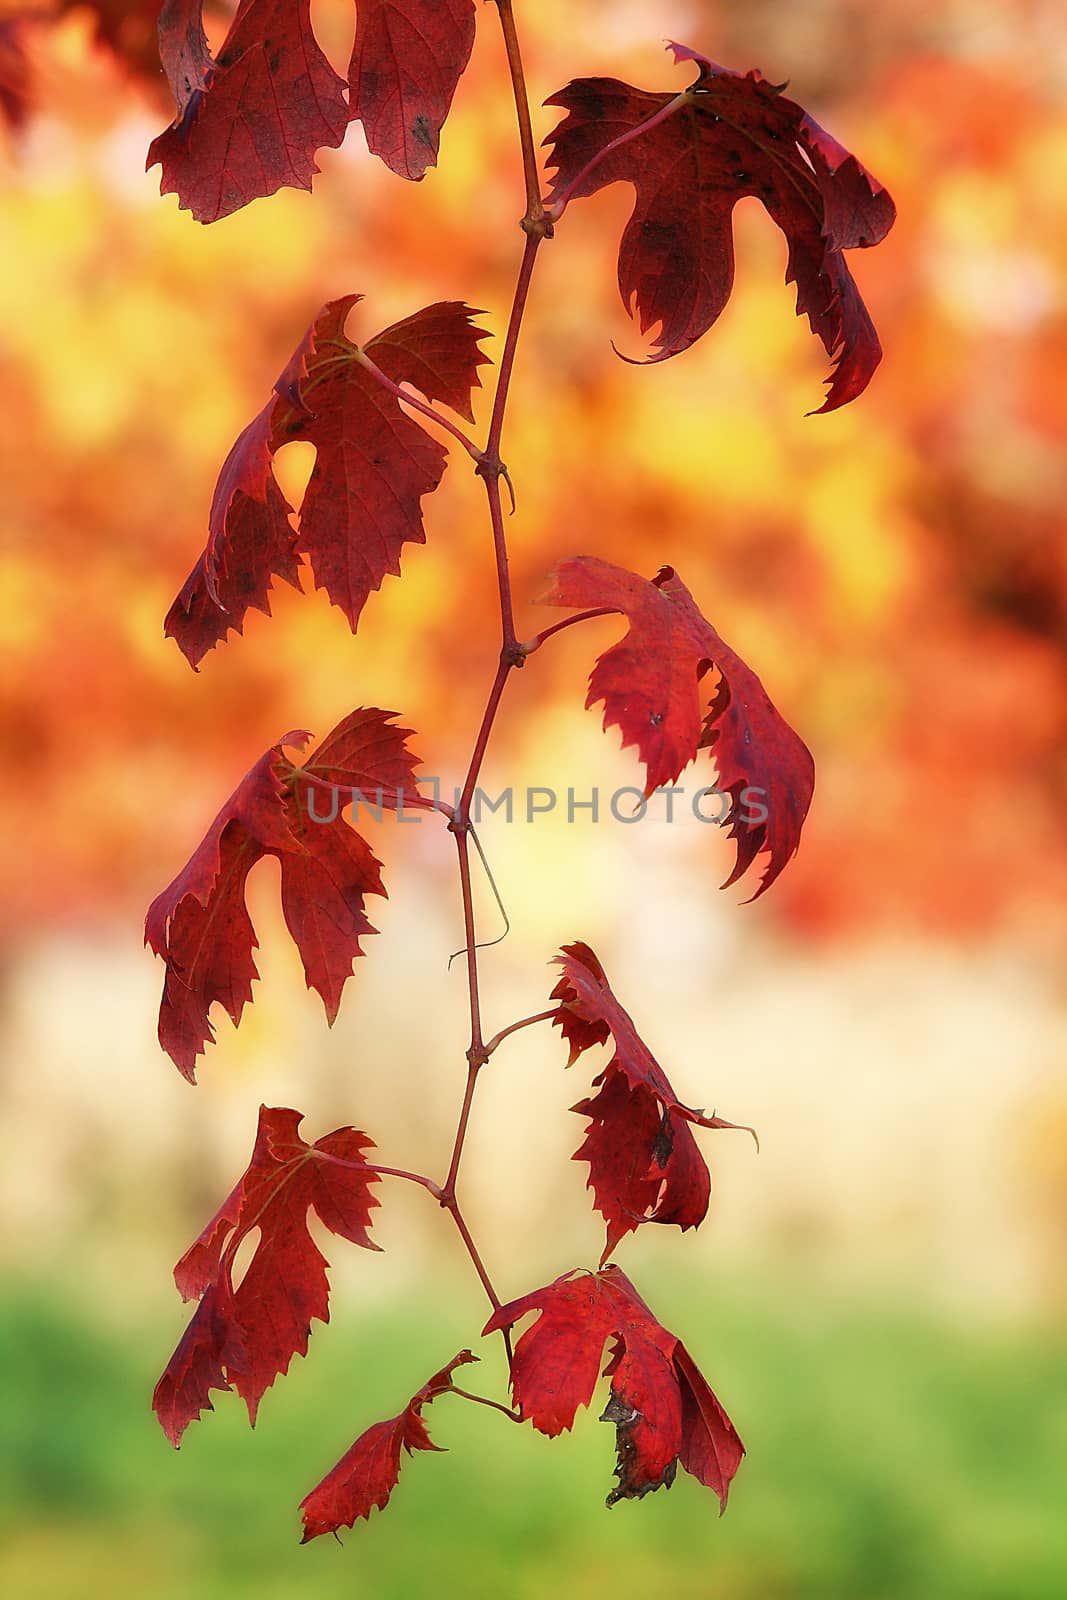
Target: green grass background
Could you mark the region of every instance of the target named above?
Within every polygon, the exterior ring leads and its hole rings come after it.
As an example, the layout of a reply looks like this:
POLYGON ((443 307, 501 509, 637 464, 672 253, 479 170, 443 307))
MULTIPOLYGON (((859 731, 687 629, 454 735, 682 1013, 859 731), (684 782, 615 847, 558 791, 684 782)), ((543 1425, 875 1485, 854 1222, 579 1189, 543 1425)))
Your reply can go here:
MULTIPOLYGON (((150 1600, 333 1600, 361 1594, 387 1600, 421 1597, 676 1597, 685 1600, 1062 1600, 1067 1593, 1067 1359, 1061 1330, 977 1331, 966 1322, 879 1304, 779 1273, 678 1290, 668 1281, 642 1285, 663 1320, 684 1336, 737 1422, 749 1449, 723 1520, 714 1497, 680 1472, 673 1490, 604 1510, 613 1464, 613 1429, 582 1412, 574 1433, 552 1442, 458 1399, 440 1399, 428 1414, 433 1436, 449 1453, 408 1459, 388 1510, 343 1536, 299 1547, 298 1500, 368 1423, 398 1411, 410 1393, 472 1334, 430 1285, 416 1300, 355 1314, 346 1303, 264 1402, 253 1433, 236 1398, 224 1395, 173 1453, 147 1410, 150 1387, 179 1330, 179 1320, 85 1309, 26 1280, 9 1286, 0 1320, 0 1359, 6 1382, 0 1453, 3 1526, 0 1591, 19 1600, 105 1595, 150 1600)), ((499 1395, 502 1362, 488 1343, 482 1368, 469 1368, 470 1387, 499 1395)))

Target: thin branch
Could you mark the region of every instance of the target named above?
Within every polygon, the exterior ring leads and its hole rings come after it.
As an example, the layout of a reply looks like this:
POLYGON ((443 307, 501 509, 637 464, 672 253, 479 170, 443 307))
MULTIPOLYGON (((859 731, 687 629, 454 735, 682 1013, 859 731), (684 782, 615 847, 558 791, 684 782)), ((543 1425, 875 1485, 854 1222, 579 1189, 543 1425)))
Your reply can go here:
POLYGON ((456 811, 456 824, 465 830, 469 825, 470 806, 480 773, 497 713, 507 680, 514 663, 502 652, 486 704, 456 811))
POLYGON ((527 235, 521 261, 499 368, 486 452, 490 462, 498 457, 503 425, 520 333, 537 256, 542 240, 539 235, 527 235))
POLYGON ((559 1015, 562 1008, 557 1006, 520 1020, 498 1031, 485 1045, 486 1056, 491 1056, 502 1042, 511 1035, 525 1028, 542 1022, 556 1019, 559 1015))
POLYGON ((499 1310, 501 1305, 488 1273, 484 1266, 464 1218, 454 1198, 448 1206, 487 1295, 495 1310, 499 1310))
POLYGON ((485 483, 491 517, 501 613, 503 652, 510 657, 508 666, 520 664, 521 658, 514 655, 516 642, 509 574, 507 546, 499 479, 503 476, 508 483, 514 506, 514 490, 500 454, 501 439, 520 333, 536 259, 543 235, 531 231, 527 235, 517 280, 499 368, 485 454, 477 468, 485 483))
MULTIPOLYGON (((512 487, 499 450, 520 332, 538 249, 543 238, 551 237, 552 229, 542 203, 529 104, 511 0, 496 0, 518 117, 526 194, 526 214, 522 222, 526 238, 498 372, 486 448, 475 455, 476 470, 485 482, 492 532, 500 611, 502 647, 461 794, 449 826, 455 836, 462 900, 470 1016, 467 1078, 448 1173, 440 1194, 440 1203, 449 1210, 491 1304, 498 1310, 500 1301, 456 1200, 456 1186, 479 1073, 488 1058, 482 1037, 476 926, 470 865, 470 807, 508 675, 525 661, 516 638, 500 483, 502 478, 512 487)), ((509 1329, 501 1330, 510 1369, 514 1357, 509 1329)))
POLYGON ((470 1060, 464 1094, 457 1126, 448 1176, 442 1188, 442 1204, 448 1204, 450 1197, 454 1198, 455 1186, 470 1119, 477 1077, 484 1063, 480 1060, 470 1060))
POLYGON ((536 148, 519 42, 513 12, 512 0, 496 0, 500 19, 515 103, 521 146, 527 209, 523 225, 528 229, 539 229, 550 233, 542 200, 536 148))
MULTIPOLYGON (((456 841, 463 911, 464 931, 471 1030, 471 1038, 467 1061, 472 1061, 482 1050, 476 927, 470 866, 468 833, 453 822, 452 827, 456 841)), ((452 1173, 446 1187, 447 1191, 452 1178, 452 1173)))

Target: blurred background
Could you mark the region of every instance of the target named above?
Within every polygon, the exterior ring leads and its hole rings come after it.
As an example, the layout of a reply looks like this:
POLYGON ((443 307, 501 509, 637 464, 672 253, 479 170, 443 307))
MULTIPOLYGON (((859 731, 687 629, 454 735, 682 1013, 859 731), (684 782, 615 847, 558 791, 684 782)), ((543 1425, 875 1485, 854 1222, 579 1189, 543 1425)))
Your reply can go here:
MULTIPOLYGON (((349 1121, 372 1132, 384 1162, 443 1172, 461 1092, 466 1009, 453 853, 435 827, 374 830, 391 895, 331 1033, 282 929, 272 862, 250 883, 262 981, 237 1033, 226 1021, 191 1090, 154 1043, 161 970, 141 946, 142 909, 184 860, 238 777, 288 727, 326 730, 357 703, 396 708, 446 786, 461 776, 495 660, 494 582, 480 487, 460 460, 427 506, 428 541, 368 605, 357 640, 322 595, 287 591, 192 675, 160 621, 201 547, 217 468, 323 300, 361 290, 357 338, 437 298, 466 298, 501 333, 520 247, 517 142, 491 7, 443 137, 441 170, 407 187, 368 157, 356 126, 308 195, 286 191, 206 230, 161 198, 143 152, 173 113, 153 55, 155 4, 0 3, 1 659, 6 818, 0 844, 2 1534, 0 1584, 19 1600, 103 1593, 144 1597, 673 1595, 741 1600, 1036 1600, 1067 1592, 1067 994, 1067 575, 1062 554, 1067 483, 1067 24, 1060 0, 547 1, 518 7, 535 103, 577 75, 608 73, 656 90, 680 82, 661 49, 666 36, 783 81, 895 194, 900 220, 881 248, 850 259, 887 351, 869 393, 840 413, 813 418, 827 364, 782 285, 786 244, 754 201, 737 208, 738 286, 718 327, 685 357, 642 371, 612 355, 642 353, 614 286, 616 244, 632 199, 621 185, 572 208, 539 266, 504 446, 520 502, 510 529, 520 634, 552 620, 532 605, 559 555, 592 552, 648 573, 670 562, 816 753, 819 786, 799 856, 757 906, 727 890, 729 842, 695 820, 486 822, 482 832, 513 926, 483 963, 489 1028, 544 1008, 559 944, 587 939, 684 1099, 759 1128, 761 1154, 741 1135, 704 1135, 716 1193, 699 1236, 646 1228, 617 1252, 663 1321, 685 1339, 749 1445, 726 1519, 694 1480, 606 1514, 614 1441, 593 1410, 556 1443, 446 1400, 432 1419, 447 1456, 409 1461, 387 1515, 300 1550, 296 1503, 366 1425, 393 1412, 459 1346, 477 1343, 486 1305, 445 1218, 402 1184, 384 1193, 376 1257, 335 1249, 333 1319, 265 1400, 255 1435, 229 1395, 171 1452, 147 1408, 151 1388, 186 1320, 168 1273, 247 1162, 259 1101, 302 1108, 309 1138, 349 1121)), ((502 1294, 514 1296, 599 1253, 570 1107, 589 1087, 546 1030, 527 1030, 501 1050, 480 1088, 463 1182, 466 1209, 502 1294)), ((620 630, 611 618, 554 641, 511 686, 484 785, 613 791, 638 771, 581 705, 590 661, 620 630)), ((315 0, 318 35, 343 71, 353 26, 349 0, 315 0)), ((296 495, 311 465, 294 446, 280 466, 296 495)), ((496 1348, 485 1349, 482 1390, 504 1385, 496 1348)), ((485 936, 500 920, 483 892, 485 936)))

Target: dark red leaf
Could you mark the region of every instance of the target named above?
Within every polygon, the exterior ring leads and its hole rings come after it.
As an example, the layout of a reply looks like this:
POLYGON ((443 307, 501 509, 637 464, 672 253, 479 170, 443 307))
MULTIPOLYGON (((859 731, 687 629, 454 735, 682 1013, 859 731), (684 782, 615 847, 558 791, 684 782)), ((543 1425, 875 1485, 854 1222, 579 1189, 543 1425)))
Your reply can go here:
POLYGON ((604 726, 619 726, 625 746, 634 745, 647 770, 646 795, 669 783, 706 747, 714 754, 720 789, 731 801, 723 821, 737 845, 737 862, 724 887, 736 882, 762 851, 769 857, 755 899, 768 888, 796 852, 814 789, 814 763, 805 745, 775 709, 759 679, 704 618, 684 584, 671 568, 663 567, 652 582, 598 558, 578 556, 559 564, 543 603, 574 608, 608 608, 625 614, 631 626, 622 640, 599 657, 590 678, 586 707, 604 703, 604 726), (702 711, 700 682, 711 666, 719 673, 707 712, 702 711))
POLYGON ((370 149, 400 176, 418 180, 437 160, 441 130, 474 42, 475 0, 359 0, 349 76, 350 95, 317 44, 311 24, 310 0, 242 0, 218 58, 211 57, 202 25, 203 0, 166 0, 159 18, 159 53, 177 104, 177 119, 150 147, 147 166, 163 165, 162 193, 177 192, 180 206, 207 224, 285 185, 310 189, 318 150, 341 145, 349 119, 361 119, 370 149))
POLYGON ((272 475, 270 437, 273 401, 253 420, 236 441, 220 473, 210 511, 208 544, 164 620, 164 635, 174 638, 195 669, 204 655, 232 631, 242 633, 244 615, 251 606, 270 616, 269 592, 273 576, 279 576, 299 590, 300 558, 296 551, 296 533, 289 519, 290 508, 272 475))
POLYGON ((452 1374, 457 1367, 478 1360, 469 1350, 463 1350, 420 1389, 398 1416, 379 1422, 364 1432, 332 1469, 301 1503, 304 1526, 302 1543, 345 1526, 352 1526, 358 1518, 369 1518, 373 1508, 384 1509, 397 1482, 404 1452, 440 1450, 431 1441, 421 1414, 424 1406, 452 1388, 452 1374))
POLYGON ((364 913, 367 894, 385 895, 378 861, 362 838, 340 814, 355 786, 387 809, 418 798, 414 774, 417 760, 405 746, 410 731, 393 725, 394 713, 362 708, 346 718, 300 768, 286 758, 281 746, 306 743, 307 733, 288 734, 255 764, 219 813, 186 866, 150 906, 146 920, 146 942, 166 963, 158 1039, 184 1075, 193 1082, 197 1058, 214 1035, 208 1012, 216 1001, 222 1004, 236 1027, 258 976, 253 955, 257 942, 245 903, 245 885, 249 869, 266 853, 280 860, 282 909, 303 963, 308 986, 320 992, 331 1023, 365 935, 375 931, 364 913))
POLYGON ((232 1313, 232 1295, 222 1286, 212 1285, 204 1294, 154 1391, 153 1408, 168 1440, 178 1449, 185 1428, 205 1410, 214 1410, 210 1397, 211 1390, 225 1390, 231 1386, 226 1371, 235 1371, 246 1365, 247 1358, 232 1313))
POLYGON ((164 0, 158 11, 158 44, 160 61, 181 118, 195 96, 205 88, 214 66, 203 22, 203 0, 164 0))
POLYGON ((583 170, 612 142, 662 111, 675 96, 644 91, 613 79, 577 79, 549 101, 568 113, 550 136, 554 199, 575 184, 572 197, 589 196, 617 180, 634 184, 636 204, 621 241, 618 269, 619 289, 628 312, 636 308, 642 334, 656 327, 653 360, 663 359, 685 350, 712 326, 730 298, 734 273, 732 210, 739 198, 757 197, 789 240, 786 281, 797 284, 797 314, 805 314, 835 366, 821 411, 832 410, 856 397, 867 385, 882 355, 877 336, 840 251, 878 243, 891 227, 896 211, 885 188, 794 103, 756 72, 737 74, 684 47, 672 45, 676 60, 695 63, 699 74, 685 103, 654 127, 598 160, 583 178, 583 170))
POLYGON ((605 1218, 607 1234, 601 1265, 624 1236, 645 1221, 676 1224, 683 1230, 700 1225, 706 1214, 711 1192, 711 1178, 689 1125, 721 1129, 739 1126, 688 1107, 679 1102, 665 1073, 639 1036, 630 1017, 614 996, 599 960, 585 943, 567 945, 556 960, 563 973, 551 996, 562 1003, 555 1019, 570 1047, 569 1067, 587 1050, 611 1038, 616 1051, 606 1068, 593 1080, 600 1093, 571 1108, 590 1119, 590 1128, 573 1159, 588 1162, 596 1207, 605 1218))
POLYGON ((440 482, 448 456, 444 447, 408 415, 399 401, 360 362, 364 354, 394 383, 406 383, 470 418, 472 390, 480 386, 478 367, 487 361, 477 343, 488 335, 472 323, 477 312, 457 301, 433 304, 383 331, 361 349, 344 335, 346 317, 361 297, 353 295, 326 304, 278 380, 273 399, 237 440, 220 474, 211 509, 208 545, 167 616, 166 628, 193 665, 231 630, 240 631, 249 605, 269 613, 268 591, 275 574, 297 586, 301 552, 308 557, 315 581, 344 612, 354 631, 366 600, 388 574, 399 574, 402 545, 425 542, 421 502, 440 482), (289 508, 273 476, 273 454, 295 438, 316 446, 316 463, 302 503, 298 532, 288 523, 289 508))
POLYGON ((292 1109, 263 1107, 250 1166, 221 1208, 175 1267, 175 1280, 184 1298, 200 1297, 200 1304, 155 1390, 153 1406, 169 1439, 177 1447, 185 1428, 206 1409, 212 1409, 209 1391, 234 1389, 244 1398, 253 1425, 260 1399, 278 1376, 286 1373, 294 1354, 306 1355, 312 1319, 329 1321, 327 1264, 309 1232, 308 1218, 311 1208, 329 1231, 367 1249, 377 1250, 368 1233, 372 1210, 379 1204, 370 1191, 378 1176, 366 1168, 366 1152, 374 1147, 367 1135, 349 1127, 339 1129, 309 1146, 298 1134, 302 1114, 292 1109), (241 1243, 253 1232, 259 1233, 253 1255, 239 1284, 233 1285, 233 1263, 241 1243))
POLYGON ((607 1339, 615 1341, 604 1373, 611 1381, 611 1394, 602 1419, 617 1425, 618 1483, 607 1499, 610 1505, 623 1498, 635 1498, 672 1483, 678 1463, 717 1493, 723 1510, 744 1450, 734 1428, 679 1341, 659 1323, 620 1268, 611 1265, 597 1273, 567 1273, 549 1285, 499 1308, 487 1323, 484 1333, 510 1328, 529 1312, 539 1312, 537 1320, 519 1339, 514 1352, 512 1387, 517 1408, 540 1431, 552 1437, 571 1427, 578 1407, 589 1405, 600 1376, 607 1339))
POLYGON ((22 128, 29 114, 32 100, 31 73, 26 38, 29 22, 28 16, 18 16, 0 20, 0 120, 13 129, 22 128))
POLYGON ((356 33, 349 73, 351 115, 362 120, 369 148, 397 174, 408 179, 422 179, 427 168, 436 165, 441 128, 447 116, 457 84, 467 64, 475 38, 475 0, 358 0, 356 33))
POLYGON ((317 45, 311 26, 310 0, 242 0, 218 58, 211 59, 202 30, 202 0, 167 0, 160 17, 160 54, 179 108, 175 122, 150 145, 146 166, 162 165, 161 193, 177 193, 180 205, 202 223, 213 222, 286 185, 308 189, 318 168, 314 158, 319 148, 340 146, 349 121, 343 83, 317 45))

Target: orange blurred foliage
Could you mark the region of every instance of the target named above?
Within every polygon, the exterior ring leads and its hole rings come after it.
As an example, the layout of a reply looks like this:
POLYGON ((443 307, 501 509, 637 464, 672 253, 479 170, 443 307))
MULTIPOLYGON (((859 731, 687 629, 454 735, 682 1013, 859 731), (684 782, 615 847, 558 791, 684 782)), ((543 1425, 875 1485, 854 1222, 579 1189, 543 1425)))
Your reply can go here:
MULTIPOLYGON (((675 564, 721 633, 749 658, 817 756, 820 783, 802 850, 775 890, 777 912, 812 936, 897 921, 961 933, 1038 916, 1061 937, 1067 869, 1067 578, 1061 553, 1067 489, 1067 188, 1051 180, 1067 159, 1067 51, 1057 5, 1024 0, 942 6, 833 0, 797 6, 543 0, 523 18, 532 94, 539 101, 572 76, 606 71, 654 88, 676 81, 659 40, 668 31, 738 68, 758 64, 855 150, 895 194, 900 218, 887 243, 854 265, 887 355, 870 391, 842 413, 812 419, 825 363, 782 286, 785 245, 755 206, 738 208, 738 289, 718 328, 688 355, 645 372, 615 360, 609 343, 641 353, 614 288, 615 246, 630 200, 621 187, 571 209, 541 271, 526 329, 505 449, 520 501, 511 529, 520 628, 532 633, 542 575, 558 555, 582 550, 647 571, 675 564)), ((242 771, 289 725, 326 729, 356 702, 400 708, 434 771, 454 771, 468 748, 495 653, 493 572, 480 492, 459 461, 428 509, 429 541, 370 604, 357 641, 321 596, 279 594, 273 623, 253 613, 245 637, 215 651, 194 679, 160 623, 201 546, 216 469, 315 311, 328 297, 359 289, 368 329, 443 297, 483 306, 500 334, 519 250, 520 172, 497 37, 484 26, 443 139, 441 170, 406 186, 368 157, 355 128, 341 152, 324 152, 314 197, 286 191, 204 231, 142 172, 145 147, 171 114, 145 54, 144 7, 105 7, 102 48, 99 9, 59 3, 23 37, 34 113, 6 139, 2 202, 7 245, 0 259, 3 524, 0 650, 8 816, 0 848, 7 935, 50 921, 127 914, 164 880, 242 771)), ((502 747, 528 766, 558 699, 580 700, 574 653, 538 657, 538 691, 522 693, 526 723, 501 728, 502 747)), ((352 31, 350 0, 317 0, 321 38, 342 67, 352 31)), ((29 8, 4 1, 0 25, 29 8)), ((294 446, 293 482, 310 467, 294 446)))

